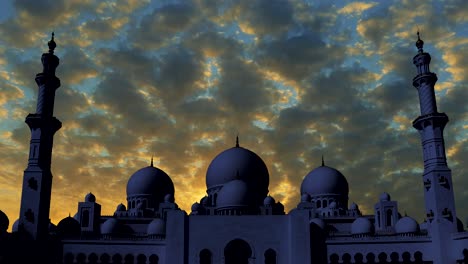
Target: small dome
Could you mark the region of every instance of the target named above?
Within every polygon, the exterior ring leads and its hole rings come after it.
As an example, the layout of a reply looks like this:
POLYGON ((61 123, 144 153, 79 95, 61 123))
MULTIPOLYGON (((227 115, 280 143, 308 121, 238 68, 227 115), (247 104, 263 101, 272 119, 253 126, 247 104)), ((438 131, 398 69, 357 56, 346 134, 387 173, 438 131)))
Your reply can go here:
POLYGON ((18 232, 19 228, 19 219, 18 219, 13 223, 12 228, 12 232, 18 232))
POLYGON ((9 226, 9 220, 7 216, 4 212, 0 210, 0 233, 5 232, 7 232, 7 230, 9 226))
POLYGON ((268 205, 270 206, 274 204, 275 202, 274 198, 270 196, 267 196, 264 200, 264 205, 268 205))
POLYGON ((307 193, 303 193, 301 196, 301 202, 310 202, 311 200, 311 196, 307 193))
POLYGON ((96 198, 95 195, 90 192, 91 193, 88 193, 85 197, 85 202, 92 202, 92 203, 96 202, 96 198))
POLYGON ((314 224, 321 228, 323 230, 325 229, 326 225, 326 224, 322 219, 318 218, 314 218, 309 221, 309 224, 314 224))
POLYGON ((398 220, 395 226, 395 231, 398 233, 415 233, 419 231, 419 226, 417 222, 417 221, 410 217, 406 216, 398 220))
POLYGON ((363 217, 359 217, 352 223, 351 228, 351 232, 353 235, 356 234, 369 234, 373 232, 374 230, 373 225, 369 219, 363 217))
POLYGON ((157 218, 153 220, 148 224, 147 233, 149 235, 165 235, 166 233, 166 225, 164 221, 164 220, 157 218))
POLYGON ((251 201, 248 186, 244 181, 240 180, 233 180, 225 184, 218 193, 217 200, 217 208, 226 207, 245 207, 250 205, 251 201))
POLYGON ((328 208, 332 209, 336 209, 337 207, 337 203, 333 201, 334 202, 331 202, 328 206, 328 208))
POLYGON ((57 233, 58 233, 64 236, 76 236, 80 235, 81 231, 81 227, 79 222, 74 218, 73 218, 69 216, 60 221, 57 226, 57 233))
POLYGON ((200 204, 204 206, 206 206, 208 203, 208 197, 206 196, 204 197, 200 200, 200 204))
POLYGON ((379 196, 379 200, 382 201, 390 201, 391 199, 390 195, 386 192, 384 192, 379 196))
POLYGON ((158 204, 164 201, 164 197, 168 194, 174 195, 174 186, 172 181, 170 177, 163 171, 158 168, 152 166, 148 166, 139 170, 132 175, 128 181, 126 190, 127 192, 127 200, 132 197, 139 196, 150 196, 154 203, 158 204))
POLYGON ((116 211, 119 212, 126 211, 126 206, 124 204, 120 203, 116 208, 116 211))
POLYGON ((120 227, 118 220, 114 218, 108 218, 101 226, 101 234, 105 235, 109 235, 117 233, 119 233, 119 225, 120 227))
POLYGON ((208 167, 206 177, 206 184, 208 189, 220 186, 234 180, 241 180, 247 183, 252 190, 255 190, 256 194, 263 199, 268 194, 269 176, 268 170, 262 159, 255 153, 247 149, 240 147, 233 147, 222 152, 215 157, 208 167))
POLYGON ((200 208, 200 204, 197 202, 195 202, 191 207, 191 211, 193 212, 194 211, 198 211, 200 208))
POLYGON ((359 210, 359 208, 357 204, 353 202, 350 206, 350 208, 348 209, 353 210, 359 210))
POLYGON ((331 194, 339 195, 347 198, 349 191, 349 186, 347 181, 343 174, 337 170, 333 168, 326 166, 320 166, 308 173, 302 182, 301 187, 301 195, 306 193, 313 197, 318 195, 331 194))
POLYGON ((175 199, 174 200, 174 195, 170 194, 166 194, 164 197, 164 202, 169 203, 174 203, 175 199))

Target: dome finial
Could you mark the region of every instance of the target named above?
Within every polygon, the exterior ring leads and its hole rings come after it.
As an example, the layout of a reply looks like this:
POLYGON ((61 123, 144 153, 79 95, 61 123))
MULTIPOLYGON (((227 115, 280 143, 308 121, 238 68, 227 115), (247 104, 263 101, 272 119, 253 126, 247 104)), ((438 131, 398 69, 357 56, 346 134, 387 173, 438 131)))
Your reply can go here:
POLYGON ((423 47, 424 43, 420 38, 419 27, 417 33, 418 39, 416 43, 416 47, 418 48, 419 53, 422 53, 423 51, 423 47))
POLYGON ((325 166, 323 153, 322 155, 322 165, 320 166, 325 166))
POLYGON ((52 36, 50 41, 48 42, 49 52, 49 53, 53 54, 54 52, 55 47, 56 49, 56 44, 54 40, 54 32, 52 32, 52 36))
POLYGON ((152 154, 151 159, 150 166, 153 167, 154 167, 153 164, 153 156, 152 154))
POLYGON ((236 140, 236 147, 239 147, 239 137, 237 133, 236 140))

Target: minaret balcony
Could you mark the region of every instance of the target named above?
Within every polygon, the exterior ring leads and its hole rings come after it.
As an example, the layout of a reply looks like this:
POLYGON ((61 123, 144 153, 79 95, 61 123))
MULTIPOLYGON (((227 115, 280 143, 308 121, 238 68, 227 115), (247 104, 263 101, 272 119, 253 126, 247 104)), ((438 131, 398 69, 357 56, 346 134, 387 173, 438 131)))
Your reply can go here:
POLYGON ((44 117, 40 114, 29 114, 26 118, 25 122, 26 122, 31 129, 39 128, 48 130, 53 134, 61 128, 62 124, 57 118, 53 117, 44 117))
POLYGON ((429 72, 425 73, 423 73, 416 75, 413 79, 413 86, 417 88, 421 86, 424 83, 434 84, 436 83, 438 79, 435 73, 429 72))
POLYGON ((421 116, 420 116, 413 121, 413 127, 419 130, 422 130, 427 126, 423 125, 428 123, 425 121, 428 121, 430 125, 444 128, 448 121, 449 121, 448 116, 444 113, 432 113, 421 116))

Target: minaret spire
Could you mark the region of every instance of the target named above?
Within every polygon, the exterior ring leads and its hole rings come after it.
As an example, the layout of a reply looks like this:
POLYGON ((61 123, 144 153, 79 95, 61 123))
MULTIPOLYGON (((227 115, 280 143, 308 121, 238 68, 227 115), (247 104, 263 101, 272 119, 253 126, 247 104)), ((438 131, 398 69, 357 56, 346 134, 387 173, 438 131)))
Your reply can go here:
POLYGON ((53 54, 54 52, 55 47, 56 49, 56 44, 54 40, 54 35, 55 35, 53 31, 51 35, 51 39, 48 43, 49 51, 50 54, 53 54))
POLYGON ((417 74, 413 80, 413 85, 418 91, 420 105, 421 115, 413 121, 413 127, 418 130, 421 138, 423 152, 424 170, 422 180, 423 180, 426 215, 428 220, 429 232, 432 237, 435 251, 434 257, 434 263, 444 263, 451 257, 446 253, 451 251, 444 242, 450 239, 450 234, 457 231, 457 222, 451 172, 447 165, 443 132, 445 126, 449 120, 447 114, 438 112, 434 88, 437 78, 435 73, 430 72, 429 67, 431 59, 430 54, 423 51, 423 42, 420 38, 418 30, 416 45, 418 49, 418 53, 413 59, 413 63, 417 69, 417 74))
POLYGON ((323 153, 322 155, 322 162, 321 166, 325 166, 324 157, 323 153))
POLYGON ((59 58, 53 54, 56 44, 54 40, 54 33, 52 33, 52 38, 48 43, 49 53, 43 53, 41 59, 43 66, 43 71, 37 74, 35 80, 39 88, 36 113, 32 113, 27 116, 25 121, 31 129, 31 136, 28 166, 24 172, 19 223, 23 231, 34 240, 42 240, 46 239, 48 235, 49 215, 52 183, 51 162, 52 157, 53 137, 56 131, 60 129, 62 124, 58 119, 53 116, 55 93, 56 89, 60 87, 60 81, 55 75, 55 71, 59 63, 59 58))
POLYGON ((151 157, 150 166, 153 167, 154 167, 153 162, 153 154, 151 157))
POLYGON ((423 48, 424 42, 420 39, 420 35, 419 30, 418 28, 417 34, 418 40, 417 38, 416 47, 418 48, 418 52, 421 53, 423 53, 423 48))
POLYGON ((236 140, 236 147, 239 147, 239 137, 237 133, 236 140))

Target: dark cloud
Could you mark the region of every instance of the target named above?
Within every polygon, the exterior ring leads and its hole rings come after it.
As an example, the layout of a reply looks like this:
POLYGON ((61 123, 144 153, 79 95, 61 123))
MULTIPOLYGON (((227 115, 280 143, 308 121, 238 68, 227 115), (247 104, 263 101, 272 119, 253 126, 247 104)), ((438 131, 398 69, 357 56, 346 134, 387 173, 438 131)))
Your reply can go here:
POLYGON ((398 80, 391 82, 387 82, 384 84, 380 85, 370 92, 368 94, 370 100, 374 101, 378 104, 385 114, 389 118, 400 111, 408 111, 410 107, 414 109, 414 103, 417 98, 417 90, 412 87, 408 87, 408 83, 402 80, 398 80))
POLYGON ((58 117, 63 121, 75 120, 77 115, 81 115, 86 111, 88 111, 90 106, 85 94, 75 90, 71 89, 68 87, 62 87, 60 92, 56 92, 55 103, 54 115, 58 117))
POLYGON ((288 30, 289 26, 293 24, 293 10, 290 2, 283 0, 256 0, 254 1, 241 1, 239 7, 239 15, 238 20, 240 24, 247 23, 247 27, 252 29, 255 34, 263 35, 268 34, 277 34, 288 30))
POLYGON ((444 1, 444 18, 445 18, 449 21, 455 25, 459 23, 460 24, 468 22, 466 15, 468 12, 468 5, 462 0, 451 0, 449 1, 444 1))
POLYGON ((143 50, 136 48, 119 47, 118 49, 113 49, 105 48, 99 49, 96 53, 96 61, 100 67, 104 67, 109 68, 113 71, 123 73, 122 77, 132 81, 141 86, 146 85, 152 85, 156 84, 155 69, 156 71, 156 59, 143 50))
POLYGON ((192 37, 186 39, 184 44, 189 48, 199 54, 202 54, 206 57, 235 57, 243 51, 245 47, 241 45, 238 41, 232 38, 227 37, 217 32, 211 31, 201 32, 192 36, 192 37))
POLYGON ((280 38, 274 41, 261 43, 257 48, 258 52, 257 56, 260 66, 279 73, 288 78, 299 81, 310 75, 315 73, 326 67, 330 67, 338 63, 340 59, 338 55, 342 53, 343 49, 339 47, 327 47, 325 43, 321 40, 320 36, 312 33, 308 33, 288 38, 280 38))
POLYGON ((220 65, 221 71, 221 77, 216 95, 220 99, 221 103, 229 108, 234 113, 249 113, 261 107, 269 104, 271 97, 266 89, 265 84, 258 72, 257 66, 253 63, 248 63, 240 59, 231 58, 221 59, 220 65))
POLYGON ((170 4, 162 6, 162 7, 143 17, 137 29, 131 32, 130 38, 135 46, 148 49, 158 48, 167 44, 177 33, 181 33, 189 28, 197 19, 195 7, 189 2, 184 2, 182 3, 170 4))
POLYGON ((128 130, 133 132, 128 136, 136 136, 153 135, 162 132, 163 129, 170 125, 167 119, 157 112, 149 108, 149 104, 144 95, 138 91, 138 87, 133 84, 120 73, 111 73, 100 83, 95 93, 94 98, 95 102, 102 105, 109 110, 107 114, 116 116, 120 115, 119 120, 122 120, 125 127, 128 127, 128 130))
POLYGON ((176 104, 199 89, 195 83, 203 77, 203 69, 201 66, 201 58, 196 54, 180 47, 170 50, 160 58, 157 63, 157 69, 156 86, 159 92, 159 95, 165 100, 167 107, 176 104))
POLYGON ((60 76, 61 81, 69 87, 70 85, 78 84, 87 79, 94 77, 98 75, 96 68, 95 63, 83 50, 74 47, 72 48, 67 48, 65 53, 61 52, 60 57, 60 64, 57 70, 56 76, 60 76))
POLYGON ((112 19, 97 18, 86 22, 83 27, 83 31, 90 39, 97 40, 105 40, 113 38, 117 33, 118 31, 114 28, 113 23, 117 22, 112 19))
MULTIPOLYGON (((20 0, 14 1, 14 5, 18 13, 25 12, 29 16, 40 18, 48 18, 47 20, 43 20, 42 24, 43 23, 50 23, 50 21, 58 18, 60 13, 64 12, 65 6, 65 1, 44 0, 34 1, 20 0)), ((36 19, 39 21, 42 19, 36 19)))
POLYGON ((184 102, 176 108, 174 113, 178 116, 178 119, 184 120, 198 125, 203 124, 204 128, 207 126, 212 125, 215 120, 225 118, 228 113, 222 110, 220 106, 215 99, 211 99, 205 98, 201 98, 196 100, 184 102))

